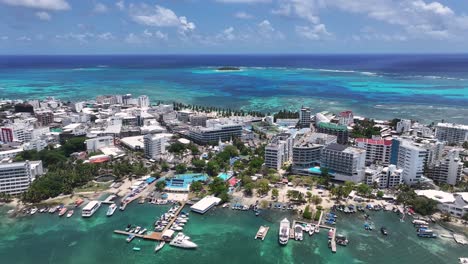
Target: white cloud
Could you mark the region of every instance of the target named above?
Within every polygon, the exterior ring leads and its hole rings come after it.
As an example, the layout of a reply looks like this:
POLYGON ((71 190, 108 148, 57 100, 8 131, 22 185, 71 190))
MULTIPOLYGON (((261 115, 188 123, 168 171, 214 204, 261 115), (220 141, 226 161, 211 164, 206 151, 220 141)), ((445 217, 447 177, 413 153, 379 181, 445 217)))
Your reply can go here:
POLYGON ((96 3, 93 9, 93 12, 98 13, 104 13, 108 11, 108 7, 105 4, 101 3, 96 3))
POLYGON ((236 12, 234 15, 234 17, 241 19, 252 19, 253 17, 254 16, 250 14, 243 11, 239 11, 241 12, 236 12))
POLYGON ((320 22, 320 19, 318 15, 319 11, 319 7, 321 6, 321 2, 317 2, 317 0, 281 0, 278 8, 272 10, 272 14, 295 18, 304 19, 312 23, 316 24, 320 22))
POLYGON ((217 38, 215 39, 220 40, 227 40, 229 41, 237 39, 234 33, 234 28, 232 26, 225 29, 215 37, 217 38))
POLYGON ((47 12, 41 11, 40 12, 36 12, 35 15, 41 20, 47 21, 51 20, 51 17, 47 12))
POLYGON ((261 3, 269 3, 272 1, 270 0, 216 0, 217 2, 226 3, 242 3, 246 4, 261 3))
POLYGON ((124 1, 117 1, 119 2, 115 2, 117 3, 115 4, 119 10, 123 11, 125 9, 125 5, 124 1))
POLYGON ((69 33, 61 35, 55 35, 56 39, 67 40, 74 40, 80 43, 81 44, 85 44, 89 42, 90 40, 95 38, 96 36, 95 34, 88 32, 84 32, 86 33, 69 33))
POLYGON ((158 31, 153 32, 147 29, 146 29, 141 33, 130 33, 124 38, 125 42, 132 44, 145 44, 154 43, 154 41, 167 41, 168 39, 168 35, 158 30, 158 31))
POLYGON ((115 39, 114 35, 110 32, 106 32, 104 33, 103 33, 96 35, 97 38, 103 40, 111 40, 115 39))
POLYGON ((319 25, 311 26, 312 27, 306 26, 296 26, 295 30, 297 34, 298 34, 303 37, 310 40, 320 40, 328 38, 332 36, 327 30, 324 24, 317 24, 319 25))
POLYGON ((30 38, 26 36, 20 36, 22 37, 18 37, 17 40, 19 41, 23 41, 27 42, 31 41, 31 38, 30 38))
POLYGON ((7 40, 10 38, 7 36, 4 36, 0 37, 1 40, 7 40))
POLYGON ((63 0, 0 0, 2 2, 8 5, 14 6, 18 6, 30 8, 49 10, 68 10, 71 8, 67 1, 63 0))
POLYGON ((272 39, 270 38, 283 39, 284 37, 284 35, 280 32, 275 29, 268 20, 264 20, 257 25, 257 29, 258 35, 259 35, 263 38, 272 39))
POLYGON ((179 17, 170 9, 157 5, 153 8, 152 8, 145 4, 139 6, 131 5, 130 15, 134 21, 140 24, 148 26, 163 27, 177 27, 182 34, 193 31, 196 27, 193 22, 189 22, 185 16, 181 16, 179 17))

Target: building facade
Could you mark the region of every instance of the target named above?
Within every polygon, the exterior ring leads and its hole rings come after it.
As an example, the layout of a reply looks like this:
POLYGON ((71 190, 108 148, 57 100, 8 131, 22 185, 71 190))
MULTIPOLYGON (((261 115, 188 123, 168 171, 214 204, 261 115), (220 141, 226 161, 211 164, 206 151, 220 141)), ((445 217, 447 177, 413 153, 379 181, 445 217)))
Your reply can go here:
POLYGON ((379 139, 379 140, 363 138, 357 138, 356 141, 357 147, 361 148, 366 150, 366 163, 376 164, 389 165, 390 161, 392 142, 391 140, 387 140, 379 139))
POLYGON ((330 174, 334 177, 335 180, 344 181, 351 181, 356 183, 360 182, 364 180, 365 168, 365 150, 359 148, 342 145, 333 143, 329 145, 322 150, 320 166, 328 169, 330 174))
POLYGON ((284 163, 291 161, 292 155, 292 148, 293 140, 290 134, 285 133, 281 134, 275 136, 271 141, 265 148, 265 154, 264 158, 266 167, 271 168, 277 170, 281 169, 284 163))
POLYGON ((404 140, 400 141, 398 150, 397 159, 397 167, 403 170, 402 180, 407 184, 410 185, 417 183, 421 181, 423 175, 425 162, 427 157, 427 150, 414 145, 410 142, 404 140))
POLYGON ((340 144, 347 144, 348 142, 349 133, 347 127, 348 126, 344 126, 332 123, 331 123, 322 122, 317 124, 317 132, 337 136, 337 143, 340 144))
POLYGON ((447 142, 449 144, 461 144, 466 141, 468 141, 468 126, 466 125, 457 124, 449 123, 438 123, 436 126, 436 137, 438 140, 447 142))
POLYGON ((303 128, 307 128, 310 127, 311 119, 311 111, 309 107, 303 107, 300 109, 299 116, 299 123, 298 121, 299 126, 303 128))
POLYGON ((166 155, 165 143, 166 145, 166 138, 163 134, 159 134, 151 135, 153 134, 148 134, 144 136, 144 152, 146 157, 150 159, 158 160, 162 158, 165 153, 166 155))
POLYGON ((238 124, 219 124, 212 127, 191 127, 189 131, 189 137, 195 142, 199 144, 203 144, 216 143, 220 140, 223 141, 228 141, 233 138, 240 138, 242 135, 242 126, 238 124))
POLYGON ((451 150, 445 158, 438 161, 435 164, 428 166, 426 173, 427 177, 439 183, 444 183, 452 185, 456 185, 461 179, 463 168, 463 163, 460 158, 458 150, 451 150))
POLYGON ((40 161, 35 161, 33 162, 27 161, 23 162, 5 163, 0 163, 0 193, 5 193, 13 195, 17 195, 22 193, 26 191, 29 187, 32 181, 38 176, 43 175, 42 162, 40 161))

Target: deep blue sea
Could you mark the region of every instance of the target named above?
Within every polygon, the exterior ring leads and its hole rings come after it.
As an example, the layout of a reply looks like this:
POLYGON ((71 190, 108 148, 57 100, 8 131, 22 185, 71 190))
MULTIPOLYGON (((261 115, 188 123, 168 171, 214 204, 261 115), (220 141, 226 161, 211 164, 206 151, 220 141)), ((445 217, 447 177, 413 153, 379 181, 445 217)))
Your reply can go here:
POLYGON ((0 98, 17 99, 43 98, 49 96, 70 100, 88 99, 103 94, 131 93, 135 95, 146 94, 154 101, 179 102, 271 112, 284 108, 297 109, 303 105, 309 106, 315 111, 326 111, 337 112, 351 109, 358 115, 381 119, 397 117, 429 122, 444 120, 468 124, 468 55, 463 54, 443 55, 391 55, 178 55, 54 56, 0 56, 0 98), (241 71, 217 71, 218 66, 239 66, 241 71))

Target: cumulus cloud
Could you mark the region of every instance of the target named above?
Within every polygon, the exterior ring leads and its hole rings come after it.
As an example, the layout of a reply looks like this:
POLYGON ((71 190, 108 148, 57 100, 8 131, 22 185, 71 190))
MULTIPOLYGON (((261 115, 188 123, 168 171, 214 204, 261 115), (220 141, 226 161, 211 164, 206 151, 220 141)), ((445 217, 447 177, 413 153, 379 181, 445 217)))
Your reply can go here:
POLYGON ((288 17, 303 19, 315 24, 319 23, 320 19, 318 15, 321 4, 315 0, 284 0, 280 2, 278 7, 272 10, 272 14, 288 17))
POLYGON ((276 30, 268 20, 264 20, 258 24, 257 25, 257 29, 258 35, 259 35, 263 38, 270 39, 274 38, 278 39, 282 39, 285 37, 284 36, 281 32, 276 30))
POLYGON ((324 24, 317 24, 319 25, 311 26, 296 26, 295 30, 297 34, 307 39, 312 40, 322 40, 328 38, 333 35, 327 31, 327 30, 324 24))
POLYGON ((154 32, 147 29, 146 29, 141 33, 130 33, 126 36, 124 40, 128 43, 131 44, 145 44, 152 43, 155 41, 167 41, 168 39, 168 35, 158 30, 159 31, 154 31, 154 32))
POLYGON ((47 21, 51 20, 51 16, 46 12, 42 11, 38 12, 35 13, 35 14, 38 18, 38 19, 42 20, 47 21))
POLYGON ((125 5, 124 1, 119 1, 114 5, 116 5, 118 9, 122 11, 125 10, 125 5))
POLYGON ((87 43, 92 39, 94 39, 96 35, 92 33, 88 32, 80 33, 70 33, 72 32, 60 35, 56 35, 55 38, 61 40, 72 40, 76 41, 81 44, 83 44, 87 43))
POLYGON ((49 10, 56 10, 54 11, 63 10, 68 10, 71 8, 67 1, 63 0, 0 0, 2 2, 8 5, 14 6, 18 6, 30 8, 49 10))
POLYGON ((145 4, 137 6, 131 5, 130 15, 133 20, 138 23, 144 25, 148 26, 161 27, 177 27, 180 33, 186 34, 185 33, 193 31, 196 27, 194 23, 189 21, 185 16, 177 16, 173 10, 157 5, 153 8, 145 4))
POLYGON ((243 11, 238 11, 240 12, 236 12, 234 15, 234 17, 241 19, 252 19, 253 17, 254 16, 250 14, 243 11))
POLYGON ((96 3, 93 9, 93 12, 98 13, 104 13, 108 11, 108 7, 105 4, 101 3, 96 3))
POLYGON ((97 39, 104 40, 111 40, 115 39, 114 35, 110 32, 106 32, 104 33, 103 33, 96 35, 97 39))

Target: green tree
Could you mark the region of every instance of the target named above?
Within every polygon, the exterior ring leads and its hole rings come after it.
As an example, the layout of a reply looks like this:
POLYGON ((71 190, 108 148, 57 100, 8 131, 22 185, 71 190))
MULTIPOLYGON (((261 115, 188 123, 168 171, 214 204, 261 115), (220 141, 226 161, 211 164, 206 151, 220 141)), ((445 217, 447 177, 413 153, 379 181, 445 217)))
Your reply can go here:
POLYGON ((206 167, 206 171, 208 175, 213 177, 218 175, 220 171, 220 167, 218 163, 217 162, 212 160, 208 162, 206 167))
POLYGON ((313 195, 311 198, 311 202, 316 205, 317 205, 321 204, 322 200, 322 198, 321 197, 317 195, 313 195))
POLYGON ((260 179, 262 180, 259 180, 257 185, 258 191, 260 194, 265 195, 269 192, 270 188, 269 183, 269 181, 265 179, 260 179))
POLYGON ((275 197, 275 199, 278 199, 279 195, 279 190, 275 188, 273 189, 272 190, 272 198, 275 197))
POLYGON ((192 162, 192 166, 193 166, 195 171, 198 172, 202 172, 204 169, 206 164, 204 160, 197 159, 193 159, 192 162))
POLYGON ((384 192, 380 190, 377 192, 377 197, 381 199, 382 197, 383 199, 384 193, 384 192))
POLYGON ((156 190, 158 190, 160 192, 164 191, 164 190, 166 186, 166 182, 164 181, 159 181, 158 183, 157 181, 155 188, 156 186, 156 190))
POLYGON ((196 181, 190 184, 190 191, 195 192, 199 192, 203 189, 203 185, 200 181, 196 181))
POLYGON ((310 206, 308 205, 307 204, 303 213, 303 218, 311 220, 309 219, 312 219, 312 212, 310 210, 310 206))
POLYGON ((366 184, 361 184, 357 186, 357 193, 362 196, 366 197, 370 195, 372 192, 372 190, 370 186, 366 184))
POLYGON ((251 181, 250 183, 248 183, 243 186, 243 190, 246 195, 251 196, 252 196, 254 187, 254 185, 251 181))
POLYGON ((187 168, 185 164, 181 163, 177 165, 176 165, 175 169, 177 174, 182 174, 186 172, 187 170, 187 168))

